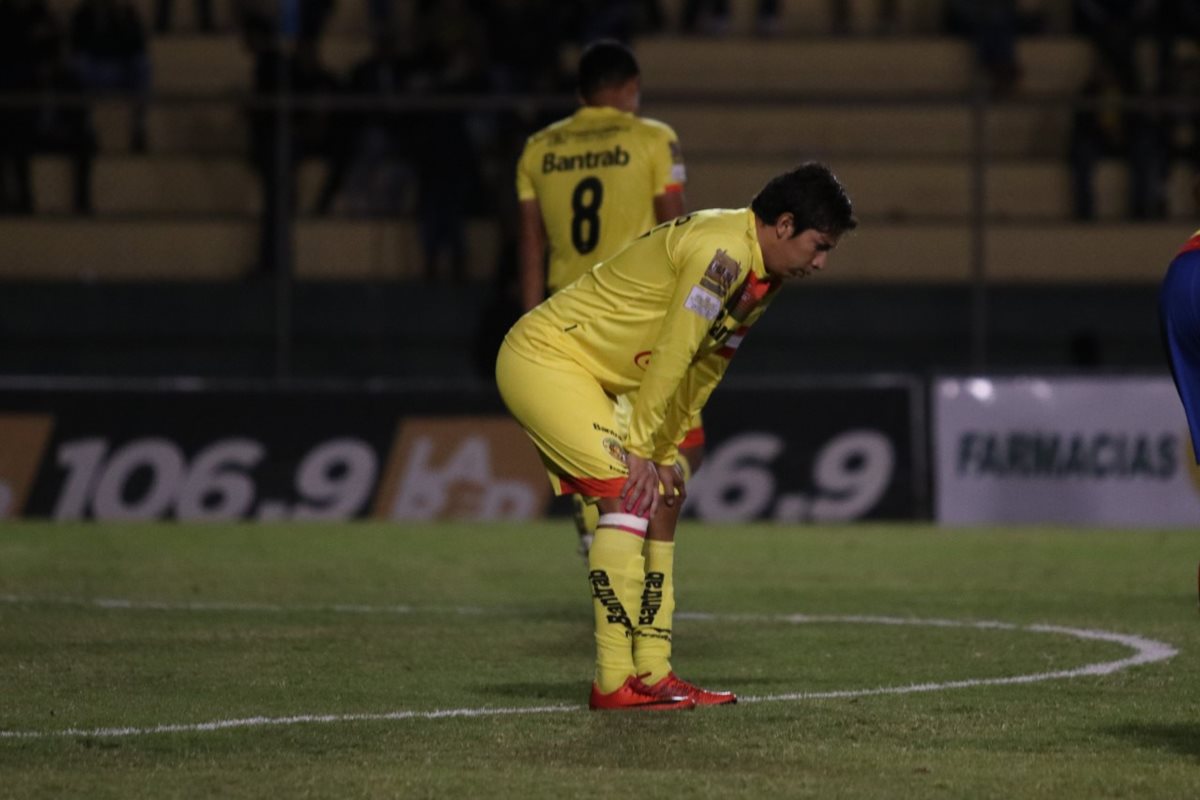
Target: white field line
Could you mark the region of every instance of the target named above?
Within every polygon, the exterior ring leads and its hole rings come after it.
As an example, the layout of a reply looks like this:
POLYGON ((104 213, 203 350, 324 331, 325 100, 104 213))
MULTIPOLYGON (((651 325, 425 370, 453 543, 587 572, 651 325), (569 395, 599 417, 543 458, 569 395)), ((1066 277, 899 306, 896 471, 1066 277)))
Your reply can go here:
MULTIPOLYGON (((1123 645, 1133 653, 1120 660, 1094 663, 1070 669, 1013 676, 924 683, 899 686, 739 697, 739 703, 750 703, 850 698, 918 693, 987 686, 1024 684, 1079 677, 1105 675, 1140 665, 1169 660, 1179 652, 1167 643, 1135 635, 1046 624, 1022 625, 997 621, 968 621, 857 615, 779 615, 676 613, 676 619, 803 624, 867 624, 1044 633, 1123 645)), ((46 731, 0 731, 0 740, 78 737, 93 738, 122 737, 166 733, 208 732, 242 728, 298 725, 303 724, 499 716, 574 712, 586 709, 582 704, 515 707, 493 707, 345 714, 311 714, 283 717, 254 717, 194 723, 172 723, 145 727, 75 728, 46 731)), ((489 614, 485 609, 472 607, 430 608, 344 604, 305 606, 288 606, 255 603, 138 601, 112 598, 49 598, 0 594, 0 603, 82 606, 111 610, 185 611, 235 611, 285 613, 320 611, 359 614, 406 614, 437 612, 465 615, 489 614)))

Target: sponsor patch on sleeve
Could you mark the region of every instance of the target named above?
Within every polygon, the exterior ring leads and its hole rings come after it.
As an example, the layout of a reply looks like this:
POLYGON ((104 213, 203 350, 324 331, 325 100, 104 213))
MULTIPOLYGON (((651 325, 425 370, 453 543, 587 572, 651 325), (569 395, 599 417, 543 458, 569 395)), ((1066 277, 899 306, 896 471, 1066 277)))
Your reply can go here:
POLYGON ((715 320, 721 309, 721 300, 710 292, 696 285, 691 290, 685 302, 684 307, 709 321, 715 320))
POLYGON ((723 298, 735 282, 740 272, 740 265, 723 250, 717 250, 700 281, 700 287, 709 291, 723 298))

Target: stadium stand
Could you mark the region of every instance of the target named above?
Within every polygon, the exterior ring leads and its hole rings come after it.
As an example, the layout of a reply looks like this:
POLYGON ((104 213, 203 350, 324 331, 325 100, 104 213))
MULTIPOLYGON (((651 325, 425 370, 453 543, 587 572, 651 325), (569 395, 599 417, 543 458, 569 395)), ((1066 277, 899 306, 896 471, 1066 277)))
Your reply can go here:
MULTIPOLYGON (((1097 172, 1098 225, 1073 222, 1067 150, 1071 95, 1089 72, 1089 44, 1067 32, 1063 3, 1047 3, 1045 32, 1021 39, 1018 52, 1024 73, 1018 92, 986 106, 978 129, 970 45, 940 32, 940 0, 902 0, 895 35, 868 36, 870 3, 857 2, 854 36, 830 36, 829 0, 784 1, 774 37, 755 39, 754 0, 733 0, 727 36, 684 36, 671 29, 638 40, 636 49, 647 79, 644 114, 669 121, 678 130, 689 163, 689 207, 743 205, 765 177, 807 157, 829 161, 850 188, 865 226, 838 253, 837 267, 821 280, 869 295, 878 286, 919 286, 952 294, 951 307, 966 308, 974 253, 984 253, 990 282, 1022 292, 1027 285, 1123 285, 1149 296, 1164 258, 1185 233, 1193 211, 1188 191, 1192 168, 1176 163, 1168 184, 1168 221, 1136 224, 1126 222, 1126 167, 1106 161, 1097 172), (988 225, 982 247, 973 234, 977 148, 985 146, 983 194, 988 225)), ((224 5, 218 2, 217 34, 193 32, 190 3, 180 3, 174 32, 152 38, 154 101, 150 110, 148 155, 130 154, 128 109, 116 100, 102 100, 93 111, 101 149, 94 162, 92 216, 71 215, 71 171, 61 156, 40 155, 33 164, 37 216, 0 219, 0 278, 15 285, 31 282, 233 282, 252 274, 258 253, 256 218, 262 207, 259 178, 248 161, 246 100, 252 84, 253 62, 224 5)), ((298 170, 295 275, 303 281, 416 281, 423 273, 421 237, 413 216, 354 217, 339 205, 329 217, 310 216, 327 165, 309 158, 298 170)), ((363 2, 339 2, 319 47, 326 66, 341 75, 370 50, 370 27, 363 2)), ((501 255, 502 232, 492 216, 476 215, 467 236, 473 309, 484 304, 501 255)), ((879 335, 903 337, 919 351, 919 315, 899 312, 879 335)), ((1082 323, 1070 320, 1050 334, 1065 342, 1082 323)), ((683 0, 661 2, 667 20, 677 20, 683 0)), ((1129 360, 1154 359, 1143 342, 1130 350, 1129 360)), ((152 19, 152 0, 138 0, 146 20, 152 19)))

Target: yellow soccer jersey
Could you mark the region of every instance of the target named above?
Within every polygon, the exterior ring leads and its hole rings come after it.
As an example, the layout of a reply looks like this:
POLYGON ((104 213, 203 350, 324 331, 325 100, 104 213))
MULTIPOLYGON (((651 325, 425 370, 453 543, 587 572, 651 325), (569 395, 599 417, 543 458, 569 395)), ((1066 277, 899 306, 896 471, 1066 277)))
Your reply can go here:
POLYGON ((508 344, 527 358, 547 365, 566 359, 579 365, 613 396, 637 391, 627 443, 628 452, 666 464, 675 462, 676 444, 688 430, 692 412, 701 410, 749 326, 758 319, 780 284, 768 279, 756 233, 755 216, 750 209, 699 211, 659 225, 521 318, 505 338, 508 344))
POLYGON ((682 190, 686 175, 677 138, 670 126, 609 107, 582 107, 572 116, 546 127, 529 138, 518 164, 516 184, 519 200, 537 200, 543 218, 549 245, 548 290, 552 293, 566 286, 598 262, 604 260, 656 223, 653 200, 656 195, 682 190))

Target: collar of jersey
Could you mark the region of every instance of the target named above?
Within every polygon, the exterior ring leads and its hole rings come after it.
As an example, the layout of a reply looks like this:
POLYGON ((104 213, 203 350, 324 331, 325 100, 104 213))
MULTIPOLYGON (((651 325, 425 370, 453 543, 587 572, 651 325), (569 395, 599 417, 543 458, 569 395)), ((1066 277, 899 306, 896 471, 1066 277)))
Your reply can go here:
POLYGON ((632 114, 610 106, 581 106, 576 113, 577 116, 595 117, 612 116, 628 117, 633 115, 632 114))

